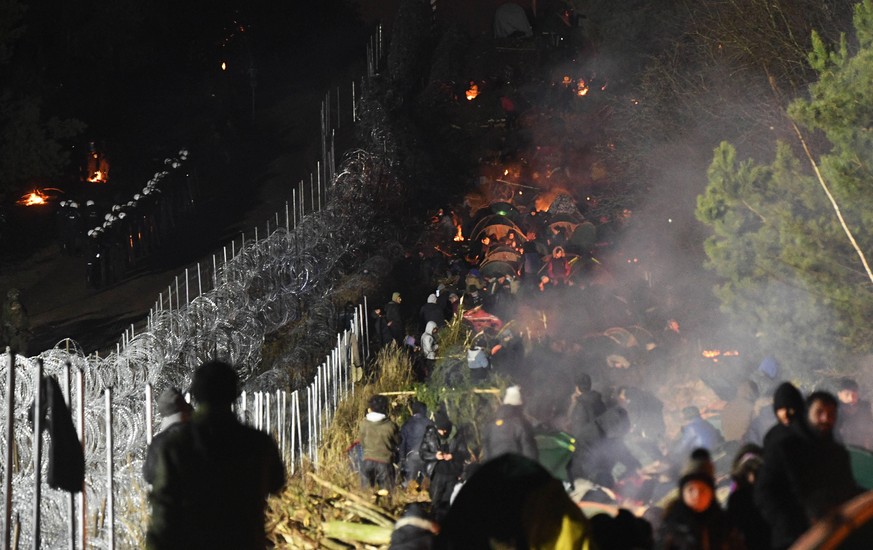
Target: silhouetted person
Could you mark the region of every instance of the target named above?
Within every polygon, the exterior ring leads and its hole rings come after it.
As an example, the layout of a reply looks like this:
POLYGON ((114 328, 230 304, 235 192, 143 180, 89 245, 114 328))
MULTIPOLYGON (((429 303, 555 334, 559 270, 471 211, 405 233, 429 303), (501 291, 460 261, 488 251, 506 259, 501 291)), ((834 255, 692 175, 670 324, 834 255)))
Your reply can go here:
POLYGON ((838 439, 847 445, 873 450, 873 410, 869 401, 859 398, 859 387, 856 381, 850 378, 842 378, 839 384, 837 396, 839 400, 839 412, 835 428, 838 439))
POLYGON ((191 420, 169 439, 159 453, 155 478, 151 494, 152 516, 146 539, 147 549, 206 549, 225 548, 262 550, 266 545, 264 529, 264 511, 268 494, 277 494, 284 485, 285 470, 277 447, 271 436, 240 423, 230 407, 238 395, 237 375, 231 366, 223 362, 213 361, 200 366, 195 372, 190 391, 196 400, 197 407, 191 420))
POLYGON ((485 428, 483 442, 485 459, 490 460, 507 453, 519 454, 533 460, 537 460, 538 454, 533 428, 524 415, 521 392, 519 386, 511 386, 506 389, 502 406, 498 409, 492 422, 485 428))
POLYGON ((171 437, 191 419, 192 408, 178 389, 174 388, 168 388, 159 396, 157 404, 159 413, 161 417, 161 429, 153 438, 148 448, 146 458, 143 465, 143 478, 150 484, 154 482, 157 460, 162 448, 171 437))
POLYGON ((759 471, 754 488, 754 499, 762 515, 770 527, 771 544, 774 549, 788 548, 810 526, 799 494, 803 483, 800 455, 809 449, 809 434, 805 424, 805 404, 799 390, 790 383, 785 382, 778 386, 774 394, 773 407, 778 423, 769 430, 764 438, 763 464, 759 471))

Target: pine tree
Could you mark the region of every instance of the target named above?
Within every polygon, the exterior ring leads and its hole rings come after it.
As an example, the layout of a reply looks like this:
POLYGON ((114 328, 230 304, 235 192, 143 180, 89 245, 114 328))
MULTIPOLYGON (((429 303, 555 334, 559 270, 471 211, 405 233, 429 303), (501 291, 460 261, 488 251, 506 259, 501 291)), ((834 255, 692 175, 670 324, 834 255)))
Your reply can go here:
MULTIPOLYGON (((798 372, 843 365, 849 356, 873 350, 873 331, 867 321, 873 313, 873 285, 856 250, 850 242, 817 178, 813 176, 805 157, 795 155, 788 144, 778 142, 774 161, 767 166, 750 160, 737 161, 735 147, 723 142, 716 150, 708 175, 710 184, 698 200, 697 217, 712 228, 713 234, 706 242, 708 266, 725 279, 716 291, 724 310, 736 316, 758 338, 763 352, 775 354, 798 372)), ((795 99, 788 108, 788 117, 807 134, 817 130, 826 138, 828 151, 815 161, 824 181, 834 198, 862 254, 872 250, 873 197, 873 1, 866 0, 855 7, 855 43, 851 45, 844 35, 833 51, 814 33, 809 61, 819 78, 809 89, 809 98, 795 99)))

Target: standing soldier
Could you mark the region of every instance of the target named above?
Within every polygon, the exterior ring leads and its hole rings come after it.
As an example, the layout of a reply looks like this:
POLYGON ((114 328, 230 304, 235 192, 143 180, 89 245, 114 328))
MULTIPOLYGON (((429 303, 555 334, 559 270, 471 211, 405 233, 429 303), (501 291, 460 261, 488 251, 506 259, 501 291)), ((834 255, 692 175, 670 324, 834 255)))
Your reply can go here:
POLYGON ((23 355, 27 355, 29 341, 31 336, 27 312, 19 300, 20 293, 18 289, 12 288, 7 293, 7 298, 3 312, 3 322, 8 344, 16 353, 23 355))

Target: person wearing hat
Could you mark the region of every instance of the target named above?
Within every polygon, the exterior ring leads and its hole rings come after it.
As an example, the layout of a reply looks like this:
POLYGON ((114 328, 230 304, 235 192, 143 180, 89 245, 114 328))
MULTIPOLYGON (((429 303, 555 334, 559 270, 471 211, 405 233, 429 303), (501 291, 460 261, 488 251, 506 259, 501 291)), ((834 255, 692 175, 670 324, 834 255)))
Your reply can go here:
POLYGON ((733 460, 731 470, 731 477, 733 488, 727 502, 727 513, 730 521, 739 531, 744 539, 746 550, 770 550, 770 529, 754 502, 754 487, 760 470, 763 465, 763 448, 753 443, 747 443, 739 448, 733 460))
POLYGON ((520 386, 509 386, 505 391, 503 403, 498 409, 492 422, 486 427, 483 442, 484 457, 489 460, 507 453, 519 454, 536 461, 538 455, 536 443, 532 427, 524 415, 521 391, 520 386))
POLYGON ((692 452, 679 480, 679 497, 667 506, 656 539, 656 548, 663 550, 730 550, 743 547, 741 539, 728 523, 727 517, 715 496, 715 471, 709 451, 703 448, 698 448, 692 452))
POLYGON ((384 313, 388 328, 393 339, 398 345, 402 344, 405 333, 405 328, 401 308, 402 298, 400 292, 394 292, 390 301, 384 306, 384 313))
POLYGON ((471 457, 464 438, 458 429, 453 431, 453 425, 445 412, 441 410, 435 414, 434 424, 428 427, 423 438, 420 449, 420 458, 424 461, 427 474, 430 480, 428 489, 433 510, 441 510, 448 506, 454 487, 463 472, 465 463, 471 457))
POLYGON ((202 549, 231 548, 239 550, 261 550, 266 547, 264 512, 268 495, 280 493, 285 481, 285 468, 275 441, 270 435, 241 423, 231 408, 238 395, 238 377, 233 367, 221 361, 210 361, 195 369, 190 391, 197 405, 191 420, 170 437, 158 454, 156 473, 150 497, 152 513, 146 536, 146 549, 202 549))
POLYGON ((146 458, 143 465, 143 477, 147 483, 152 484, 155 478, 157 458, 161 449, 171 436, 183 426, 190 418, 193 409, 177 388, 167 388, 160 395, 157 402, 158 411, 161 418, 161 425, 160 432, 154 436, 148 448, 146 458))
POLYGON ((809 528, 809 521, 800 497, 800 489, 804 486, 801 458, 808 448, 810 435, 805 422, 805 405, 802 394, 794 385, 784 381, 774 392, 773 410, 778 422, 764 436, 763 464, 755 482, 754 500, 770 527, 771 546, 775 549, 788 548, 809 528))

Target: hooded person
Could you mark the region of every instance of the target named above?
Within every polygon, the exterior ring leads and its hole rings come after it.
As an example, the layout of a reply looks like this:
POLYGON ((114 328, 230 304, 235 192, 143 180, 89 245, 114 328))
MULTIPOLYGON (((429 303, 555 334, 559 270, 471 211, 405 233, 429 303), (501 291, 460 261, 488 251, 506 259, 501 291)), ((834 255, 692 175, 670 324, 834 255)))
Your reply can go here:
POLYGON ((519 454, 535 461, 538 453, 533 428, 524 415, 521 390, 519 386, 509 386, 505 391, 503 403, 498 409, 493 420, 484 430, 483 445, 484 457, 489 460, 507 453, 519 454))
POLYGON ((147 483, 153 483, 155 478, 158 457, 162 448, 174 433, 180 429, 185 423, 189 421, 193 410, 180 391, 176 388, 167 388, 160 395, 157 402, 158 410, 161 417, 161 431, 153 437, 147 451, 146 458, 143 464, 143 477, 147 483))
POLYGON ((789 548, 799 536, 808 529, 809 523, 800 493, 804 480, 803 466, 798 459, 808 452, 810 435, 805 422, 805 404, 801 393, 792 383, 784 382, 774 391, 773 410, 779 422, 767 432, 764 438, 763 464, 758 474, 754 488, 754 500, 770 527, 771 544, 774 549, 789 548))
POLYGON ((436 353, 439 347, 436 341, 435 333, 437 328, 437 323, 430 321, 427 324, 421 338, 421 350, 424 361, 424 369, 423 378, 427 379, 433 371, 436 361, 436 353))
POLYGON ((285 483, 285 468, 275 441, 270 435, 241 423, 231 408, 238 395, 238 377, 233 367, 221 361, 210 361, 195 369, 190 391, 198 404, 192 419, 171 436, 159 452, 155 477, 150 496, 152 514, 146 537, 146 549, 212 549, 216 548, 263 549, 266 545, 264 512, 268 495, 278 493, 285 483))
POLYGON ((430 294, 427 299, 427 302, 419 309, 419 324, 420 330, 423 330, 429 322, 434 322, 438 326, 442 325, 446 321, 444 304, 439 304, 436 294, 430 294))
POLYGON ((759 472, 763 464, 763 448, 757 445, 749 443, 742 446, 736 453, 731 466, 731 477, 734 487, 727 500, 727 512, 729 520, 743 536, 746 550, 770 550, 770 529, 754 502, 754 487, 759 472))
POLYGON ((420 456, 420 448, 427 429, 434 424, 427 416, 428 412, 426 404, 415 399, 411 404, 410 408, 413 414, 404 423, 400 429, 400 437, 399 456, 403 466, 404 480, 404 488, 411 480, 420 484, 425 474, 425 465, 420 456))
POLYGON ((441 410, 435 414, 434 424, 428 427, 423 438, 420 449, 420 455, 426 469, 430 482, 428 489, 433 509, 438 512, 447 508, 455 485, 459 480, 464 470, 465 463, 471 457, 464 438, 459 430, 453 430, 453 425, 445 412, 441 410))
POLYGON ((731 550, 742 547, 741 540, 729 524, 728 519, 715 496, 715 470, 709 451, 700 448, 693 451, 679 478, 679 497, 666 508, 663 519, 656 538, 656 547, 665 550, 690 550, 694 549, 731 550))

